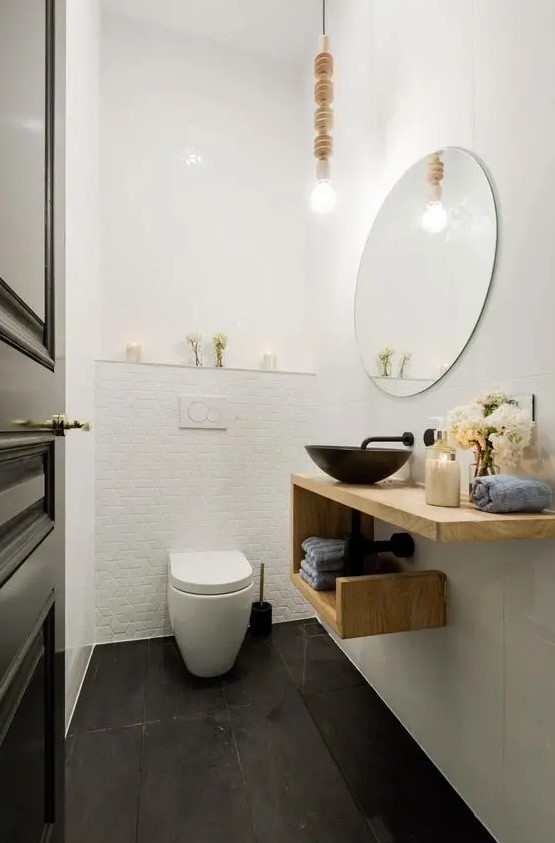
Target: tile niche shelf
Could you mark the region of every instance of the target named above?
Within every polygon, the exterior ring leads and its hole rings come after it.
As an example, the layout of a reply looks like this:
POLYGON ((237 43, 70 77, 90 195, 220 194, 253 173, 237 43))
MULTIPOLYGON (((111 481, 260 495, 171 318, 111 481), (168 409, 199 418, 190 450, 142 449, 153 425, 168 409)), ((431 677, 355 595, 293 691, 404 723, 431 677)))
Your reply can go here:
POLYGON ((542 539, 555 537, 555 513, 497 515, 482 513, 466 502, 458 509, 432 507, 425 503, 423 488, 387 482, 366 487, 343 484, 322 476, 293 475, 291 502, 292 531, 291 580, 327 624, 342 638, 349 638, 446 626, 446 579, 442 571, 432 570, 337 578, 337 590, 315 591, 301 579, 299 572, 303 554, 301 544, 306 537, 314 535, 330 538, 342 537, 351 530, 351 510, 362 512, 362 531, 367 538, 372 538, 374 517, 404 530, 439 543, 523 539, 542 539))
POLYGON ((123 358, 96 358, 94 363, 109 364, 115 364, 130 367, 158 367, 191 370, 199 373, 214 372, 220 373, 217 376, 223 376, 227 373, 231 372, 250 373, 266 375, 298 375, 316 377, 316 372, 298 369, 266 369, 259 367, 230 367, 226 365, 221 367, 206 364, 201 366, 173 361, 168 362, 143 359, 139 361, 128 361, 123 358))

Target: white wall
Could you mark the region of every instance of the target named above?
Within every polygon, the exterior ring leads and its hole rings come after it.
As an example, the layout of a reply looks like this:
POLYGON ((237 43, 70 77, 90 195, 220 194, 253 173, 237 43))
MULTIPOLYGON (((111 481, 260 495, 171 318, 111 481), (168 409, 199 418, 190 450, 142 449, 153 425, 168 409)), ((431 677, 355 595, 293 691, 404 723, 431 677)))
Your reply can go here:
MULTIPOLYGON (((71 416, 90 420, 94 426, 94 361, 97 342, 98 230, 99 167, 98 162, 98 82, 99 10, 97 0, 67 0, 66 9, 66 281, 66 412, 71 416)), ((94 640, 94 500, 94 435, 76 431, 66 438, 66 718, 70 717, 94 640)))
POLYGON ((258 369, 264 352, 274 352, 280 370, 307 371, 313 367, 307 307, 308 230, 305 179, 311 144, 306 142, 302 68, 287 60, 267 57, 110 13, 105 6, 102 13, 100 93, 101 247, 100 357, 121 362, 129 339, 142 343, 146 362, 168 365, 97 363, 97 467, 96 640, 109 641, 169 634, 166 594, 167 552, 171 549, 242 549, 255 565, 266 561, 268 594, 278 621, 305 616, 311 610, 288 581, 289 474, 310 465, 303 446, 310 440, 315 377, 230 370, 229 366, 258 369), (180 393, 212 394, 221 392, 229 398, 233 419, 228 432, 178 430, 177 400, 180 393), (230 336, 225 370, 192 370, 176 363, 190 362, 183 340, 190 331, 199 331, 207 341, 219 330, 230 336))
POLYGON ((101 358, 122 360, 126 343, 134 339, 144 345, 145 359, 160 362, 189 362, 184 337, 196 330, 208 341, 218 330, 229 334, 228 366, 258 368, 265 351, 277 353, 279 369, 311 371, 312 359, 308 338, 305 287, 306 267, 306 207, 303 191, 308 144, 303 134, 302 70, 294 64, 241 51, 178 31, 172 31, 102 12, 101 104, 102 216, 102 314, 101 358), (191 155, 201 155, 202 163, 190 163, 191 155))
MULTIPOLYGON (((551 60, 555 29, 555 7, 548 1, 504 3, 498 0, 405 3, 400 0, 342 3, 334 0, 329 17, 337 70, 335 183, 341 201, 334 217, 315 221, 314 308, 326 342, 317 348, 320 436, 330 441, 357 441, 362 434, 412 429, 419 437, 429 419, 492 385, 517 393, 536 393, 543 464, 535 469, 554 481, 555 378, 551 343, 555 293, 551 269, 555 263, 553 174, 555 169, 553 92, 555 69, 551 60), (487 163, 497 188, 501 211, 501 247, 496 281, 487 311, 471 347, 440 385, 421 397, 397 399, 382 394, 367 381, 358 362, 353 333, 352 308, 356 272, 367 229, 391 185, 415 159, 446 144, 468 147, 487 163)), ((553 732, 555 728, 555 591, 554 551, 551 542, 437 547, 421 539, 414 566, 443 569, 449 577, 449 625, 446 629, 394 635, 343 643, 346 651, 501 843, 552 843, 555 827, 553 732)), ((419 451, 416 470, 422 477, 423 453, 419 451)))
POLYGON ((171 634, 167 608, 167 554, 169 550, 217 550, 240 549, 257 569, 260 562, 266 562, 266 597, 274 606, 274 621, 290 620, 314 614, 289 581, 289 509, 290 473, 311 469, 303 446, 309 441, 314 411, 315 376, 114 363, 97 363, 97 536, 96 633, 98 641, 114 641, 171 634), (180 395, 220 395, 227 399, 228 430, 224 431, 179 429, 178 424, 178 400, 180 395))

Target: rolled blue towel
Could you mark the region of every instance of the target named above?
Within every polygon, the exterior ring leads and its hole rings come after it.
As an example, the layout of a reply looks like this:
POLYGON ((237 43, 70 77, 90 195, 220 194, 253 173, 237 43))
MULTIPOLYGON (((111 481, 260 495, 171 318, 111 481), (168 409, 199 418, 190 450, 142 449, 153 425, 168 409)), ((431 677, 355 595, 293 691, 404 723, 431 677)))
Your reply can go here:
POLYGON ((529 512, 541 512, 552 504, 552 492, 550 487, 547 483, 530 477, 509 475, 497 475, 476 478, 472 488, 472 499, 478 509, 492 513, 529 512))
POLYGON ((337 574, 322 572, 318 572, 317 576, 313 576, 304 569, 303 569, 301 563, 300 577, 306 582, 315 590, 329 590, 335 588, 335 582, 337 574))

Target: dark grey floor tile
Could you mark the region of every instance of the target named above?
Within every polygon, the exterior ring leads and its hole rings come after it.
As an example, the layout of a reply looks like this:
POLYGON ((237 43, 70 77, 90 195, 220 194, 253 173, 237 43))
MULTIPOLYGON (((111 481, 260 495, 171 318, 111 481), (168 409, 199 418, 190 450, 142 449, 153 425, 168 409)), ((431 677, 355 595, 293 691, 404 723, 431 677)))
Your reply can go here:
POLYGON ((304 680, 300 691, 305 695, 320 691, 366 684, 364 678, 330 637, 321 635, 317 636, 307 636, 306 641, 304 680))
POLYGON ((150 721, 172 719, 176 717, 205 715, 226 708, 226 703, 220 678, 206 679, 193 676, 186 668, 182 657, 173 638, 164 638, 150 640, 145 705, 145 720, 150 721))
POLYGON ((365 680, 330 637, 316 621, 280 624, 276 627, 273 634, 274 644, 284 660, 296 686, 303 695, 333 689, 365 684, 365 680))
POLYGON ((291 621, 275 624, 272 626, 272 640, 275 646, 280 652, 294 646, 295 642, 302 636, 306 635, 305 629, 316 625, 321 634, 327 634, 322 626, 314 619, 298 621, 291 621))
POLYGON ((139 792, 143 726, 86 733, 74 737, 71 755, 66 768, 66 839, 68 843, 135 843, 139 792))
POLYGON ((71 762, 73 754, 73 751, 75 747, 76 737, 75 735, 68 735, 65 739, 64 753, 64 757, 66 769, 68 768, 71 762))
POLYGON ((238 843, 254 843, 255 839, 246 791, 227 715, 219 714, 201 719, 182 719, 146 725, 138 831, 138 843, 238 843))
POLYGON ((302 630, 304 635, 308 637, 313 637, 321 635, 327 635, 326 631, 322 624, 315 619, 310 619, 312 620, 302 622, 302 630))
POLYGON ((377 833, 378 839, 390 840, 396 843, 493 843, 492 838, 393 714, 368 685, 311 695, 305 698, 305 703, 354 794, 377 833))
POLYGON ((257 838, 260 843, 369 843, 376 843, 365 819, 355 803, 334 761, 323 742, 298 693, 293 689, 271 701, 231 709, 232 722, 247 785, 257 838))
POLYGON ((148 640, 102 645, 95 648, 70 728, 70 733, 80 733, 86 731, 132 725, 143 722, 145 689, 147 668, 148 640))
POLYGON ((271 637, 265 638, 256 638, 247 634, 234 668, 222 678, 225 695, 228 702, 231 706, 250 704, 254 702, 261 703, 274 700, 285 691, 293 687, 291 679, 282 660, 272 644, 271 637))

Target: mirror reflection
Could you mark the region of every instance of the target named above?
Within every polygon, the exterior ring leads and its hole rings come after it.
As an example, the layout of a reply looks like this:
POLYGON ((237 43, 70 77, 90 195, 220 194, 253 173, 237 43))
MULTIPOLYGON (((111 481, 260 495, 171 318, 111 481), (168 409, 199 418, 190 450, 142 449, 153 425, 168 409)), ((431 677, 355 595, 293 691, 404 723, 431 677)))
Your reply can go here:
POLYGON ((358 349, 366 372, 382 390, 397 396, 413 395, 429 388, 447 372, 460 356, 474 331, 485 304, 494 268, 497 238, 497 216, 492 188, 482 167, 472 155, 460 149, 447 148, 430 154, 416 163, 402 176, 384 202, 371 229, 361 261, 356 291, 355 322, 358 349))

